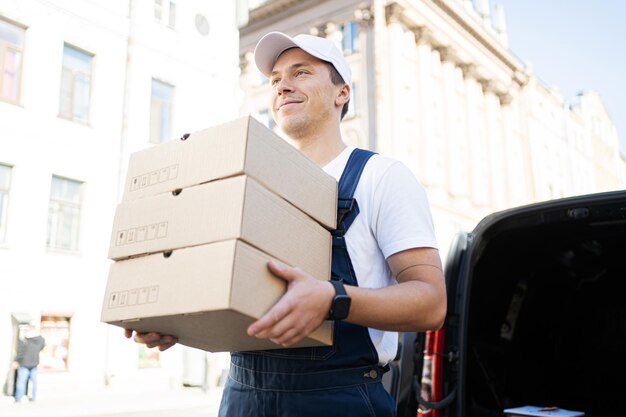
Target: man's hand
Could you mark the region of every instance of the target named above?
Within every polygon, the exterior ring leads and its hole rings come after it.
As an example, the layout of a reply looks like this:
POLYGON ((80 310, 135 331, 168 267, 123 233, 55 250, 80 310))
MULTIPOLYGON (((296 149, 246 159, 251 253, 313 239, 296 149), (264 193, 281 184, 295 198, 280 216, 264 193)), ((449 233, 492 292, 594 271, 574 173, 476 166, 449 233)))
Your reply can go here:
POLYGON ((140 333, 136 332, 134 338, 133 337, 133 329, 124 329, 124 334, 128 339, 132 338, 136 342, 141 344, 145 344, 149 348, 158 347, 159 351, 164 351, 168 349, 177 343, 178 339, 172 336, 166 335, 162 335, 158 333, 154 332, 144 333, 140 333))
POLYGON ((273 274, 285 280, 288 284, 286 293, 280 299, 265 315, 248 327, 247 334, 259 338, 268 338, 273 342, 284 347, 290 346, 298 342, 310 334, 319 327, 327 316, 335 290, 329 282, 318 280, 298 268, 293 268, 278 262, 270 261, 268 267, 273 274))

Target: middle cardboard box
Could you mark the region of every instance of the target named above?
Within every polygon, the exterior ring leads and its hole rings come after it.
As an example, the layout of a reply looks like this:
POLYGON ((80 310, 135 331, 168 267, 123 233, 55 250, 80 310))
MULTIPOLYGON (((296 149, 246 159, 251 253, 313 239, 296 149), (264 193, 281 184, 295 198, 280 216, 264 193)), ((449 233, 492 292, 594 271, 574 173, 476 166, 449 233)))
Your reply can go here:
POLYGON ((240 239, 285 263, 299 267, 317 279, 328 280, 330 276, 332 243, 330 233, 311 218, 269 190, 247 175, 241 175, 146 198, 122 202, 117 208, 109 250, 109 258, 118 261, 131 257, 232 239, 240 239))

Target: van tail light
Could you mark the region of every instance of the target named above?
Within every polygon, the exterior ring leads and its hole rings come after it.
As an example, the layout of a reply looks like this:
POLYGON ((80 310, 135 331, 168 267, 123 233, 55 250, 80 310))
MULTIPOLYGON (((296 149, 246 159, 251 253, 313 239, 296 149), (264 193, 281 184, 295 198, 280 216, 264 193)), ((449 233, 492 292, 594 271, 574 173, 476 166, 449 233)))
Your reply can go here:
MULTIPOLYGON (((438 330, 426 332, 421 381, 421 389, 420 398, 429 402, 439 402, 442 398, 443 354, 445 330, 443 328, 438 330)), ((440 410, 427 408, 420 403, 417 414, 418 417, 439 417, 442 415, 440 410)))

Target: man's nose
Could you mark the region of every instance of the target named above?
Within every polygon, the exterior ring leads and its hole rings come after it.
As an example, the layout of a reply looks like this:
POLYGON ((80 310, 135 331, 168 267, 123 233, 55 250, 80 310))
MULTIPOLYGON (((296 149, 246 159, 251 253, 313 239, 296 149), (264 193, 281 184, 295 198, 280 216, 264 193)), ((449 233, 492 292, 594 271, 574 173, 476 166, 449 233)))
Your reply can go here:
POLYGON ((290 92, 292 91, 292 87, 290 83, 286 80, 282 79, 278 81, 277 88, 278 93, 281 94, 285 92, 290 92))

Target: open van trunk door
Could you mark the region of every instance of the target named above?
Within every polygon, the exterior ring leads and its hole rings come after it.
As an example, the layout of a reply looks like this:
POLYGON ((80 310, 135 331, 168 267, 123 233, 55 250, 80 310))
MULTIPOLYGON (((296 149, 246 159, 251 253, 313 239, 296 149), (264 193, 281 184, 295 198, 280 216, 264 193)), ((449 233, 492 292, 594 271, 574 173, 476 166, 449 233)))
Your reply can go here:
POLYGON ((418 416, 425 417, 436 417, 454 415, 447 412, 457 401, 459 393, 457 382, 459 375, 458 361, 459 357, 459 342, 463 340, 461 332, 464 328, 460 323, 465 299, 464 276, 469 272, 467 251, 472 238, 470 233, 462 232, 456 235, 452 242, 446 263, 445 270, 448 309, 444 327, 438 330, 421 333, 403 334, 403 347, 400 362, 403 377, 400 386, 400 394, 398 400, 398 417, 418 416), (410 351, 411 355, 406 354, 410 351))
POLYGON ((459 340, 459 314, 456 306, 461 305, 463 295, 456 290, 459 282, 465 282, 459 279, 461 271, 468 270, 463 265, 470 235, 466 233, 460 233, 455 236, 448 255, 445 270, 448 304, 448 310, 444 326, 441 330, 416 333, 410 332, 401 334, 398 356, 391 364, 391 370, 398 375, 397 384, 391 391, 397 402, 397 417, 408 417, 424 416, 433 417, 444 416, 443 411, 457 398, 456 384, 451 382, 456 381, 458 351, 456 342, 450 344, 451 348, 444 349, 445 336, 447 332, 452 332, 452 340, 459 340))
MULTIPOLYGON (((546 329, 546 338, 520 339, 520 322, 527 331, 529 316, 520 314, 520 307, 526 312, 544 305, 557 305, 553 300, 566 298, 564 287, 546 287, 546 283, 555 282, 555 265, 576 267, 576 271, 605 273, 601 279, 594 275, 595 282, 581 277, 578 284, 591 288, 591 283, 604 283, 606 304, 617 294, 623 294, 623 263, 619 259, 626 241, 626 192, 618 191, 542 202, 494 213, 484 218, 471 233, 460 233, 455 237, 446 261, 445 274, 447 290, 448 310, 443 329, 429 334, 433 341, 425 340, 426 349, 421 361, 420 386, 422 410, 419 415, 433 417, 463 417, 471 415, 499 415, 507 404, 477 403, 475 390, 482 390, 484 395, 500 400, 505 396, 519 402, 552 401, 557 395, 543 397, 529 382, 527 391, 513 393, 509 382, 494 377, 500 370, 497 361, 486 362, 478 358, 476 329, 495 329, 496 338, 504 344, 523 343, 527 346, 537 346, 535 340, 541 340, 545 347, 538 349, 540 358, 555 362, 564 358, 555 356, 546 342, 557 326, 546 329), (470 371, 482 377, 482 386, 478 388, 473 381, 469 387, 470 371), (507 281, 506 293, 492 285, 507 281), (506 307, 496 310, 490 303, 495 302, 506 307), (492 291, 493 297, 484 297, 484 291, 492 291), (551 269, 547 269, 545 259, 551 260, 551 269), (430 392, 431 399, 423 398, 430 392)), ((581 322, 580 327, 603 328, 602 340, 607 340, 605 349, 619 350, 623 345, 623 304, 612 301, 612 305, 594 304, 596 309, 581 317, 592 316, 581 322), (622 324, 609 331, 603 321, 592 321, 595 316, 609 319, 622 324)), ((626 362, 618 355, 599 372, 600 363, 586 367, 584 359, 577 360, 575 355, 570 360, 592 375, 615 381, 618 377, 611 374, 609 367, 622 368, 626 362)), ((578 401, 560 392, 559 405, 580 409, 578 401)), ((594 406, 584 406, 592 410, 616 410, 602 404, 608 402, 594 398, 594 406)), ((578 305, 590 309, 589 298, 584 291, 572 292, 586 301, 578 305)), ((570 382, 554 375, 546 375, 544 379, 552 381, 557 385, 570 382)), ((579 333, 566 333, 571 329, 562 327, 559 334, 573 337, 579 333)), ((563 280, 574 278, 559 270, 563 280)), ((583 386, 584 380, 574 375, 578 384, 583 386)), ((561 347, 569 346, 560 342, 561 347)))
POLYGON ((467 327, 463 322, 467 316, 464 312, 467 308, 468 279, 471 271, 470 264, 473 238, 473 234, 466 232, 460 232, 453 239, 444 268, 447 293, 447 313, 443 328, 435 332, 434 355, 440 358, 440 364, 436 363, 434 371, 438 380, 433 390, 435 394, 433 408, 441 410, 437 416, 451 416, 457 414, 449 412, 457 408, 454 404, 462 404, 459 399, 463 394, 463 386, 457 382, 461 381, 462 367, 460 366, 463 362, 460 356, 464 350, 461 346, 465 338, 463 332, 467 327))

